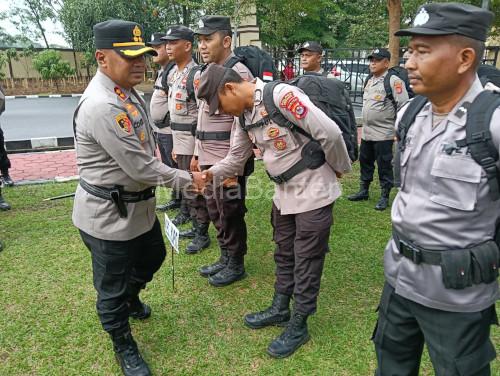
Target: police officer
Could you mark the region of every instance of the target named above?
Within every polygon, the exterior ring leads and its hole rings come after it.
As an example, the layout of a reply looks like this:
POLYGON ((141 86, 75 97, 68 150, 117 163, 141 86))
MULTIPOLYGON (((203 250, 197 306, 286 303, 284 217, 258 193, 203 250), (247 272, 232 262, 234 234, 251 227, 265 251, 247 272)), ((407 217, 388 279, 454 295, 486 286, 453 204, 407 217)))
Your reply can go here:
POLYGON ((308 73, 314 73, 327 76, 329 72, 325 72, 321 65, 323 49, 320 43, 313 41, 306 41, 301 45, 297 51, 299 53, 301 66, 305 74, 308 73))
MULTIPOLYGON (((244 217, 246 212, 245 202, 246 186, 246 177, 253 169, 253 156, 248 161, 246 168, 242 168, 238 175, 225 181, 222 186, 216 185, 212 191, 212 185, 208 187, 205 195, 210 218, 217 231, 217 238, 221 252, 219 259, 213 264, 205 266, 200 269, 200 274, 209 278, 209 284, 219 287, 228 285, 245 277, 244 257, 247 251, 247 230, 244 217)), ((204 102, 200 102, 199 107, 196 150, 192 170, 207 169, 224 158, 229 150, 230 144, 231 132, 234 120, 232 116, 220 112, 210 113, 208 107, 204 102)), ((197 32, 199 42, 199 51, 205 63, 228 64, 235 56, 231 49, 232 43, 232 31, 229 17, 219 16, 206 16, 201 18, 197 32)), ((251 72, 243 63, 239 62, 232 67, 245 81, 253 79, 251 72)), ((196 81, 200 80, 197 74, 196 81)))
POLYGON ((288 325, 283 333, 270 343, 268 354, 278 358, 289 356, 309 339, 307 317, 316 311, 316 304, 331 226, 333 222, 332 211, 333 205, 341 192, 336 176, 350 170, 351 164, 340 130, 337 125, 312 103, 300 89, 286 84, 279 84, 271 94, 274 105, 283 118, 297 125, 301 131, 294 131, 279 125, 268 114, 264 98, 265 84, 260 79, 250 82, 245 81, 233 71, 213 64, 202 75, 198 95, 209 103, 209 113, 221 110, 235 116, 241 116, 235 127, 231 148, 227 157, 204 172, 206 181, 211 181, 215 177, 231 177, 238 173, 252 152, 253 143, 260 149, 267 172, 276 183, 272 212, 272 223, 274 231, 276 272, 275 293, 271 306, 262 312, 252 313, 245 316, 245 324, 254 329, 272 325, 288 325), (324 153, 321 162, 312 169, 305 167, 306 159, 302 156, 305 148, 309 149, 312 144, 302 131, 307 132, 313 139, 318 140, 324 153), (295 301, 294 313, 290 314, 289 304, 292 295, 295 301), (248 126, 247 131, 242 128, 242 121, 248 126))
MULTIPOLYGON (((162 83, 166 83, 164 76, 167 74, 174 63, 169 63, 169 59, 166 50, 165 41, 161 39, 166 34, 158 32, 152 34, 151 40, 145 44, 151 47, 156 51, 157 55, 152 58, 153 62, 161 67, 154 85, 154 90, 151 98, 150 107, 150 111, 153 122, 153 129, 155 132, 162 162, 166 164, 170 167, 178 167, 172 156, 173 143, 172 138, 172 132, 170 126, 170 115, 168 109, 168 86, 164 87, 162 83)), ((157 206, 157 210, 164 211, 179 208, 181 204, 180 192, 172 191, 171 201, 157 206)))
MULTIPOLYGON (((193 30, 181 25, 179 26, 171 26, 163 38, 167 43, 167 52, 169 57, 175 64, 168 77, 169 91, 169 105, 171 117, 171 124, 174 140, 173 152, 180 169, 189 171, 192 158, 194 154, 195 142, 195 135, 198 113, 196 99, 194 93, 194 75, 197 65, 192 57, 192 49, 194 38, 193 30)), ((183 197, 182 205, 189 209, 194 228, 180 233, 181 237, 194 238, 186 249, 186 253, 194 254, 210 246, 210 238, 206 230, 209 226, 210 220, 203 195, 199 194, 183 197)))
MULTIPOLYGON (((15 184, 9 174, 9 169, 11 165, 9 158, 8 158, 4 143, 4 135, 2 130, 0 126, 0 175, 1 173, 0 180, 7 186, 12 186, 15 184)), ((3 88, 0 84, 0 116, 5 110, 5 93, 3 88)), ((0 191, 0 210, 1 208, 2 200, 0 191)))
MULTIPOLYGON (((498 297, 498 247, 493 240, 496 225, 500 222, 500 200, 493 201, 486 174, 470 155, 466 147, 459 146, 447 153, 445 146, 466 137, 467 106, 484 90, 476 73, 484 51, 484 43, 493 14, 477 7, 455 3, 435 3, 420 6, 411 28, 398 31, 395 35, 411 37, 409 46, 410 56, 405 66, 409 73, 410 83, 415 93, 425 96, 429 101, 416 115, 402 144, 401 167, 401 189, 394 201, 392 211, 393 237, 387 245, 384 256, 385 284, 380 301, 378 323, 373 337, 378 363, 377 375, 418 375, 423 346, 426 342, 436 375, 491 375, 489 363, 495 358, 495 350, 489 338, 491 325, 498 323, 494 304, 498 297), (471 282, 471 267, 474 269, 474 282, 471 282)), ((500 110, 494 112, 490 125, 492 140, 497 153, 500 145, 500 110)), ((412 106, 418 97, 400 111, 397 123, 412 106)), ((496 161, 496 173, 500 164, 496 161)))
POLYGON ((193 184, 198 190, 202 185, 200 174, 172 169, 155 158, 156 143, 144 102, 133 87, 143 80, 145 69, 144 53, 155 54, 154 50, 144 44, 142 27, 134 22, 111 20, 94 25, 94 33, 98 71, 83 94, 74 115, 77 161, 79 169, 80 182, 76 192, 73 213, 73 223, 79 229, 83 242, 90 251, 92 260, 94 286, 97 291, 97 310, 102 326, 111 336, 115 353, 125 375, 151 375, 149 368, 142 358, 130 331, 129 318, 145 319, 151 315, 151 308, 140 301, 139 292, 152 278, 163 262, 166 253, 159 221, 155 215, 155 185, 183 188, 193 184))
POLYGON ((397 111, 409 98, 404 81, 396 75, 390 75, 390 83, 391 93, 387 93, 384 84, 389 67, 391 55, 387 49, 377 47, 368 57, 370 63, 369 68, 372 75, 366 83, 363 96, 363 107, 362 111, 363 123, 360 151, 360 161, 361 175, 360 190, 355 194, 348 196, 349 201, 369 200, 369 186, 372 181, 375 168, 375 160, 377 164, 381 191, 381 196, 375 207, 376 210, 385 210, 389 203, 389 196, 394 183, 393 169, 392 165, 395 130, 394 125, 397 111))

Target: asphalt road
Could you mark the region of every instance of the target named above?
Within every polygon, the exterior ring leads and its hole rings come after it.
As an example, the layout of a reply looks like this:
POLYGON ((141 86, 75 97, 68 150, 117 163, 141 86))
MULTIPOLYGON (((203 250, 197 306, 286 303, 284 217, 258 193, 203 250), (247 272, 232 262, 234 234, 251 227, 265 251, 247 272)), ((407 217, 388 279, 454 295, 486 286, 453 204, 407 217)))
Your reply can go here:
MULTIPOLYGON (((73 137, 72 121, 73 113, 79 101, 80 97, 70 97, 68 98, 30 98, 8 99, 6 102, 6 110, 0 118, 0 124, 4 132, 6 141, 25 140, 33 138, 52 137, 73 137)), ((354 106, 356 116, 361 116, 361 107, 354 106)), ((150 96, 146 95, 146 102, 150 96)))

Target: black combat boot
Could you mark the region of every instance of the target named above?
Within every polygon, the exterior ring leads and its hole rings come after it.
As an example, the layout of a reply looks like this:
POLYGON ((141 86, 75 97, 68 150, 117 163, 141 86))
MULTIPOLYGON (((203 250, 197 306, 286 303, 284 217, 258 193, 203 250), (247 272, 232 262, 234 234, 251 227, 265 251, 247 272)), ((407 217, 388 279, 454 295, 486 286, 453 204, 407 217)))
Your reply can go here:
POLYGON ((176 216, 172 221, 172 222, 175 226, 179 226, 186 223, 190 220, 190 217, 188 213, 185 213, 181 211, 181 212, 176 215, 176 216))
POLYGON ((224 269, 228 262, 228 253, 227 249, 221 247, 220 252, 221 253, 219 258, 215 263, 201 267, 199 270, 200 274, 204 277, 208 277, 213 275, 224 269))
POLYGON ((281 326, 285 326, 290 319, 290 311, 289 306, 290 300, 290 296, 278 293, 275 293, 273 298, 272 305, 265 310, 260 312, 247 314, 244 319, 245 325, 253 329, 263 328, 264 327, 274 325, 281 326))
POLYGON ((144 320, 150 317, 152 311, 150 307, 146 304, 141 302, 138 296, 134 296, 136 297, 130 299, 127 304, 128 304, 129 317, 139 320, 144 320))
POLYGON ((182 238, 195 238, 197 232, 197 228, 198 224, 196 219, 192 219, 192 228, 182 231, 179 232, 179 237, 182 238))
POLYGON ((307 342, 310 338, 307 326, 307 315, 302 314, 295 311, 286 328, 282 334, 272 341, 267 350, 269 355, 275 358, 282 358, 287 357, 294 353, 299 347, 307 342))
POLYGON ((8 173, 9 172, 5 172, 3 173, 2 174, 1 179, 5 185, 10 187, 14 186, 14 182, 8 173))
POLYGON ((6 202, 0 192, 0 211, 6 211, 11 209, 11 206, 6 202))
POLYGON ((383 188, 381 194, 381 196, 378 202, 375 207, 375 210, 383 211, 384 210, 389 206, 389 198, 391 189, 389 188, 383 188))
POLYGON ((129 328, 116 330, 111 333, 115 354, 124 375, 127 376, 148 376, 152 375, 148 366, 142 357, 133 338, 129 328))
POLYGON ((353 201, 357 201, 368 200, 369 198, 369 187, 370 183, 368 182, 363 182, 363 180, 360 184, 360 189, 357 193, 347 196, 348 200, 353 201))
POLYGON ((208 278, 209 282, 212 286, 219 287, 226 286, 242 279, 246 277, 246 274, 244 266, 244 256, 239 256, 235 257, 233 256, 229 256, 228 262, 222 270, 208 278))
POLYGON ((203 224, 198 223, 196 230, 196 234, 194 239, 189 243, 186 249, 186 254, 195 254, 206 248, 208 248, 210 244, 210 238, 208 234, 209 223, 203 224))

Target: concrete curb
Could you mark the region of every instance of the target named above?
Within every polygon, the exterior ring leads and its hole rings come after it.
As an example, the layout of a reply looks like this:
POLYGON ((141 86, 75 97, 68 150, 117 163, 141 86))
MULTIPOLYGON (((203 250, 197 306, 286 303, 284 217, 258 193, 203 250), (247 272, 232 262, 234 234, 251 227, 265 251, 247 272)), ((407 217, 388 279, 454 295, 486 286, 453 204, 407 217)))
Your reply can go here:
POLYGON ((74 137, 45 137, 43 138, 34 138, 26 140, 21 140, 5 141, 5 147, 8 153, 21 153, 41 151, 50 151, 57 150, 74 149, 74 137))
POLYGON ((55 98, 76 97, 80 97, 83 95, 81 94, 53 94, 51 95, 24 95, 8 96, 4 97, 9 100, 10 99, 29 99, 48 98, 55 98))

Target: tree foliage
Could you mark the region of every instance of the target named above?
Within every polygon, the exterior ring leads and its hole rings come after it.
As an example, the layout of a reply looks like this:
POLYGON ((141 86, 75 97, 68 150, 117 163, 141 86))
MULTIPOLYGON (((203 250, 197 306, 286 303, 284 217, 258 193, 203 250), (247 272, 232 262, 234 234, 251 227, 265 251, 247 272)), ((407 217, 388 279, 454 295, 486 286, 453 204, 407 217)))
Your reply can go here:
POLYGON ((67 78, 75 73, 74 69, 70 66, 69 62, 63 60, 61 54, 54 50, 45 50, 38 53, 33 57, 33 64, 34 68, 38 71, 43 79, 48 79, 53 80, 57 83, 58 80, 67 78))

